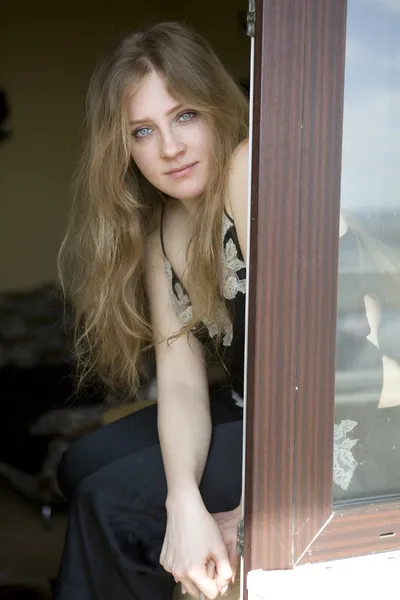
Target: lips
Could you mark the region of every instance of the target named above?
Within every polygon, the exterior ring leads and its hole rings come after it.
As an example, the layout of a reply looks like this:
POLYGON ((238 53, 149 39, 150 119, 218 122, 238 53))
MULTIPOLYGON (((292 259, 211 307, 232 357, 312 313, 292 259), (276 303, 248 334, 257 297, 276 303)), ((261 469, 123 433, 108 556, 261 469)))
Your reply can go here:
POLYGON ((177 169, 172 170, 167 173, 170 177, 176 180, 184 179, 191 176, 193 172, 193 170, 198 163, 194 162, 183 166, 177 169))
POLYGON ((198 163, 194 162, 192 163, 190 163, 178 168, 170 170, 167 174, 171 175, 180 173, 192 167, 196 164, 198 163))

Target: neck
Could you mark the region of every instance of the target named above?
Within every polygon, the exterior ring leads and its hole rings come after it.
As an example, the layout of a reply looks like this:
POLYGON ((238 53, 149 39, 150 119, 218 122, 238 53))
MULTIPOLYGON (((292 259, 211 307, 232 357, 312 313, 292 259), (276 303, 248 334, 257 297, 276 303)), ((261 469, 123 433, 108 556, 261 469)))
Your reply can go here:
POLYGON ((195 213, 197 206, 198 199, 197 198, 191 199, 179 199, 174 197, 170 197, 167 199, 173 200, 171 201, 176 202, 191 216, 195 213))

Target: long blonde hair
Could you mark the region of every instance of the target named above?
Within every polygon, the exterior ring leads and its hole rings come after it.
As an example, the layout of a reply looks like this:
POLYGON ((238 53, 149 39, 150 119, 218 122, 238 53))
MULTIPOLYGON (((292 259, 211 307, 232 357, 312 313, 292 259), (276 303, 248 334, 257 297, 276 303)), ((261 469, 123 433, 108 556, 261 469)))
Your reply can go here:
POLYGON ((77 179, 71 219, 60 253, 59 272, 65 295, 72 304, 76 314, 76 349, 81 381, 96 375, 115 388, 133 393, 138 385, 140 358, 152 344, 152 331, 144 281, 143 257, 145 241, 155 224, 158 212, 165 198, 144 179, 130 156, 130 136, 126 113, 127 86, 139 84, 153 69, 162 77, 171 96, 201 113, 208 123, 213 137, 213 153, 207 186, 197 204, 185 278, 191 294, 194 318, 179 334, 185 333, 204 319, 216 320, 226 308, 220 291, 221 257, 221 233, 224 196, 230 159, 235 149, 248 136, 248 103, 244 94, 224 68, 207 42, 187 26, 176 23, 160 23, 128 37, 98 65, 92 77, 87 98, 88 137, 77 179))

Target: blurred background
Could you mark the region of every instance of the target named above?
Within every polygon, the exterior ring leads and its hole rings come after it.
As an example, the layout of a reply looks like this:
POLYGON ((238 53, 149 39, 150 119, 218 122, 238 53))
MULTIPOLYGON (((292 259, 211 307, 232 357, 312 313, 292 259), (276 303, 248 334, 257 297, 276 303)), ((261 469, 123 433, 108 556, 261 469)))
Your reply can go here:
POLYGON ((203 0, 200 4, 179 0, 113 0, 70 0, 65 3, 2 0, 0 7, 0 399, 0 597, 51 597, 49 581, 56 576, 66 523, 66 509, 55 485, 55 471, 61 455, 71 441, 132 409, 105 409, 103 392, 94 388, 83 398, 74 398, 70 343, 64 327, 69 324, 54 286, 56 279, 56 258, 65 227, 71 199, 71 182, 79 158, 84 132, 85 95, 91 73, 98 59, 129 30, 163 20, 186 21, 207 38, 236 80, 246 87, 249 79, 250 44, 245 32, 246 0, 203 0))

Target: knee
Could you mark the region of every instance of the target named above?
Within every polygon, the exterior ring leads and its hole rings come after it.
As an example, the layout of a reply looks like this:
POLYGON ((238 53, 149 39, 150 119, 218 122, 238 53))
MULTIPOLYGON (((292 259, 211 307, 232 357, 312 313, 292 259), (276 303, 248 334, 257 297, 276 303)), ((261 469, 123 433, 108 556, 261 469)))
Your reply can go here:
POLYGON ((71 500, 75 493, 80 483, 86 479, 91 473, 90 466, 90 448, 87 447, 87 444, 82 444, 83 440, 79 440, 73 444, 64 452, 59 465, 57 473, 57 480, 59 488, 67 500, 71 500))
POLYGON ((89 515, 98 518, 101 522, 101 514, 107 514, 112 510, 115 503, 115 485, 110 486, 104 480, 102 473, 96 472, 89 475, 78 481, 73 481, 71 486, 71 480, 67 480, 68 474, 68 463, 65 469, 65 477, 68 499, 70 502, 70 515, 78 516, 79 519, 87 519, 89 515))
POLYGON ((88 434, 73 443, 63 454, 57 473, 57 481, 60 489, 66 498, 70 500, 74 494, 76 488, 81 481, 99 469, 103 465, 98 461, 99 449, 102 445, 101 430, 88 434))
POLYGON ((70 458, 70 453, 68 448, 64 453, 61 459, 57 472, 57 482, 60 489, 62 493, 68 501, 71 499, 75 486, 74 467, 73 463, 70 458))

